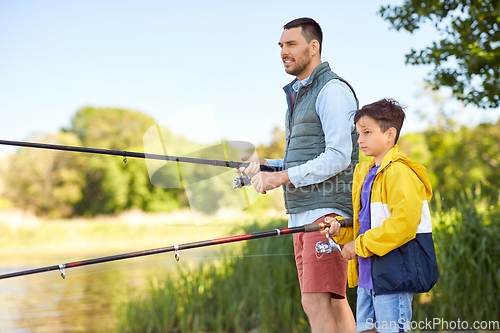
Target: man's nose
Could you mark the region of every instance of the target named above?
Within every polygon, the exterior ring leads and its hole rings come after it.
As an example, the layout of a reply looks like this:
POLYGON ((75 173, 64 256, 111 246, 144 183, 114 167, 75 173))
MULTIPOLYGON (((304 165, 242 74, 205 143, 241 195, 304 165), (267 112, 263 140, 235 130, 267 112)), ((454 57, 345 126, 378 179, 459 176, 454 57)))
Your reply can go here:
POLYGON ((287 55, 288 55, 288 51, 286 47, 284 45, 281 49, 281 53, 280 54, 282 58, 287 55))

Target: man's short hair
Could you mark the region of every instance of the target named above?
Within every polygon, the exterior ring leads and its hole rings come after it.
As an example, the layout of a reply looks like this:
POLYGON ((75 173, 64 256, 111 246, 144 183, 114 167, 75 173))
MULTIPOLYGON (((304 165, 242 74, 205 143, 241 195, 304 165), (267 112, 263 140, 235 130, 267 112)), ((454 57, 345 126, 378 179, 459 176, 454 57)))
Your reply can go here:
POLYGON ((354 117, 354 123, 356 124, 362 116, 367 116, 374 119, 384 133, 393 126, 397 131, 395 142, 395 144, 398 140, 405 116, 404 108, 407 108, 392 98, 385 98, 375 102, 364 106, 355 112, 354 117))
POLYGON ((321 55, 323 34, 320 25, 316 21, 310 18, 305 17, 301 18, 295 19, 289 22, 282 27, 287 30, 293 28, 301 27, 302 29, 301 33, 309 44, 314 39, 319 42, 320 48, 320 53, 321 55))

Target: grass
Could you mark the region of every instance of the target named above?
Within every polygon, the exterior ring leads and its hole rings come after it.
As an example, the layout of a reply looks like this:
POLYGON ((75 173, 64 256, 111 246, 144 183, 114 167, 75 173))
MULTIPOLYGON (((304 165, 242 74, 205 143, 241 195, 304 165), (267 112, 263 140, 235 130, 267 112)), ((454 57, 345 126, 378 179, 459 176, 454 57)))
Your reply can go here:
MULTIPOLYGON (((247 241, 237 253, 222 252, 222 259, 197 265, 182 265, 178 277, 166 276, 159 279, 143 297, 123 304, 119 311, 120 331, 125 332, 249 332, 255 329, 264 332, 305 332, 308 328, 307 319, 301 307, 299 286, 294 262, 293 247, 291 235, 247 241)), ((268 220, 266 224, 246 226, 242 232, 249 233, 286 227, 286 220, 268 220)))
MULTIPOLYGON (((142 296, 124 300, 118 305, 117 316, 121 332, 306 332, 309 328, 300 303, 300 294, 293 255, 291 236, 280 236, 215 247, 219 252, 218 259, 197 264, 181 260, 178 271, 154 278, 142 296)), ((433 217, 434 237, 441 277, 431 292, 414 297, 413 320, 439 318, 450 321, 459 319, 467 322, 499 320, 500 295, 500 208, 476 197, 458 200, 455 208, 445 211, 436 210, 433 217)), ((85 220, 51 220, 16 226, 0 223, 0 260, 5 267, 12 260, 47 257, 64 252, 76 255, 89 254, 118 253, 172 245, 220 237, 285 227, 287 222, 283 219, 260 218, 255 221, 248 216, 237 218, 231 222, 196 226, 181 214, 176 218, 159 216, 148 223, 135 223, 145 217, 126 216, 85 220)), ((354 289, 350 289, 348 295, 353 311, 355 302, 354 289)))
POLYGON ((105 254, 111 254, 156 248, 227 236, 233 231, 235 223, 243 225, 250 223, 251 218, 246 215, 239 215, 237 221, 224 221, 195 226, 189 211, 173 214, 158 215, 141 215, 135 214, 110 217, 100 217, 88 219, 50 220, 39 220, 14 225, 7 223, 15 218, 10 214, 2 214, 0 210, 0 258, 3 267, 33 261, 39 263, 41 259, 62 255, 70 256, 77 260, 105 254))
MULTIPOLYGON (((305 332, 309 329, 306 317, 300 305, 300 294, 293 256, 293 246, 290 238, 280 237, 246 242, 239 252, 230 257, 223 253, 220 261, 182 266, 178 275, 160 277, 143 297, 131 300, 121 305, 118 312, 120 332, 305 332), (283 254, 276 256, 269 254, 283 254)), ((435 287, 427 294, 415 295, 413 306, 413 321, 437 318, 448 321, 499 321, 500 295, 500 209, 498 205, 492 206, 477 198, 460 202, 452 210, 435 212, 433 217, 434 229, 433 234, 437 252, 440 277, 435 287)), ((245 227, 244 233, 271 229, 285 226, 285 220, 271 220, 267 224, 245 227)), ((349 289, 348 298, 355 313, 355 289, 349 289)))
POLYGON ((436 213, 434 220, 435 224, 434 237, 440 274, 439 280, 431 292, 416 299, 415 316, 421 320, 434 317, 450 321, 460 319, 472 323, 473 321, 500 320, 500 262, 500 209, 498 205, 489 205, 484 200, 461 200, 452 210, 436 213))

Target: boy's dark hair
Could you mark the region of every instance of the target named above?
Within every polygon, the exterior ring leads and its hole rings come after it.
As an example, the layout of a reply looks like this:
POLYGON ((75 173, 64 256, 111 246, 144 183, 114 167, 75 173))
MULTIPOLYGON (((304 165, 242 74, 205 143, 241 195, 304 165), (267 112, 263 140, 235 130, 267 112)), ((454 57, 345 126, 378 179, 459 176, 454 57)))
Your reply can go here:
POLYGON ((403 122, 405 118, 405 114, 404 110, 406 107, 401 105, 399 102, 391 98, 385 98, 375 102, 364 106, 360 109, 355 111, 354 118, 354 123, 356 124, 362 116, 367 116, 374 119, 384 133, 393 126, 397 132, 395 140, 395 144, 398 141, 403 122))
POLYGON ((305 38, 308 43, 309 43, 314 39, 318 41, 320 46, 320 54, 321 56, 322 44, 323 34, 320 25, 316 21, 310 18, 305 17, 296 19, 289 22, 282 27, 287 30, 293 28, 301 27, 302 29, 301 33, 305 38))

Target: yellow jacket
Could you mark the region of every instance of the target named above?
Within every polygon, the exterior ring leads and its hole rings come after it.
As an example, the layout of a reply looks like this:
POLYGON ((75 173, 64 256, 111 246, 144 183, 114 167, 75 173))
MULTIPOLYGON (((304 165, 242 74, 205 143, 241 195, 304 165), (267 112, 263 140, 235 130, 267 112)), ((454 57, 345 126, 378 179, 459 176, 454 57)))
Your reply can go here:
MULTIPOLYGON (((352 194, 354 215, 352 228, 342 228, 340 234, 334 239, 340 244, 345 244, 355 239, 355 250, 357 255, 361 257, 372 257, 372 278, 374 285, 375 293, 412 292, 424 292, 435 284, 438 275, 434 247, 432 239, 432 229, 428 202, 432 196, 431 184, 425 169, 422 165, 412 162, 395 145, 384 157, 375 177, 371 193, 370 208, 371 228, 362 235, 358 236, 360 228, 359 217, 361 206, 360 200, 361 190, 366 176, 369 170, 374 164, 374 160, 363 162, 357 165, 354 173, 352 194)), ((348 267, 348 280, 350 288, 358 285, 358 260, 350 260, 348 267)))

